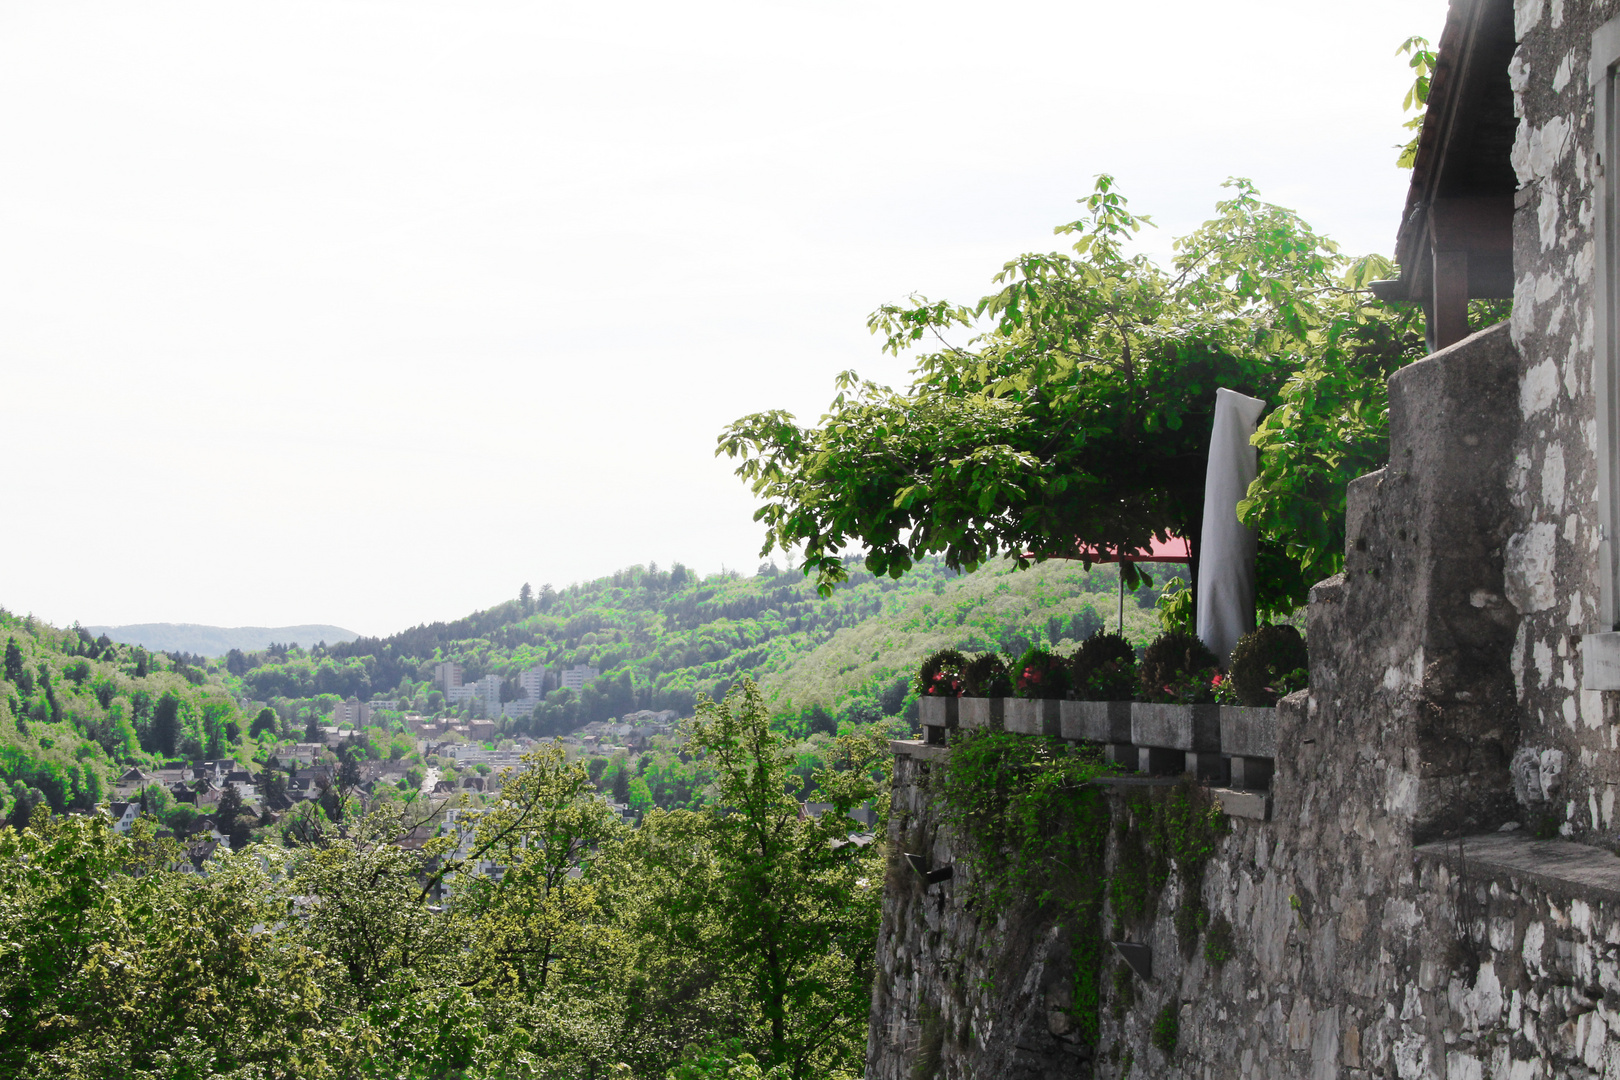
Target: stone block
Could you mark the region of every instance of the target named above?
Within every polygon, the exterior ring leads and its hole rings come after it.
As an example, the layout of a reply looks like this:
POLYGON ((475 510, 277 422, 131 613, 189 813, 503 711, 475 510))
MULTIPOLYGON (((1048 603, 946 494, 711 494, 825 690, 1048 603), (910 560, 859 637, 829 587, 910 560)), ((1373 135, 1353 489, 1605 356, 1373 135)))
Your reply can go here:
POLYGON ((1173 750, 1219 753, 1221 749, 1220 720, 1221 705, 1180 705, 1135 702, 1131 705, 1132 743, 1140 747, 1154 747, 1173 750))
POLYGON ((925 729, 930 727, 946 729, 955 728, 958 722, 958 699, 954 697, 924 696, 918 699, 921 724, 925 729))
POLYGON ((1275 708, 1258 708, 1231 706, 1220 706, 1220 751, 1226 754, 1262 758, 1276 757, 1277 712, 1275 708))
POLYGON ((1003 730, 1004 706, 1005 699, 965 697, 958 699, 958 730, 986 729, 995 730, 1003 730))
POLYGON ((949 759, 949 750, 946 746, 930 745, 920 740, 890 740, 891 750, 894 754, 907 756, 920 761, 943 762, 949 759))
POLYGON ((1089 742, 1127 744, 1131 742, 1131 702, 1063 701, 1060 705, 1061 736, 1066 739, 1089 742))
POLYGON ((1058 736, 1060 732, 1060 700, 1009 698, 1003 700, 1004 711, 1003 722, 1006 731, 1029 735, 1043 735, 1058 736))
POLYGON ((1220 788, 1213 788, 1211 794, 1229 817, 1263 821, 1270 821, 1271 801, 1269 794, 1220 788))

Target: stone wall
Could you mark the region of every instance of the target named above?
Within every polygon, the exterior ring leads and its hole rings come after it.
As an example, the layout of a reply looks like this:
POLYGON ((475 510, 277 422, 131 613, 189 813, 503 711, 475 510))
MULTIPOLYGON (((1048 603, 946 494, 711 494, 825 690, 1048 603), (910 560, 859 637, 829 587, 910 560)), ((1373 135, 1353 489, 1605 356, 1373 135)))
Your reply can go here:
POLYGON ((981 1077, 1293 1077, 1620 1078, 1620 861, 1615 789, 1620 783, 1620 727, 1615 694, 1583 690, 1583 637, 1602 626, 1597 411, 1594 389, 1596 206, 1602 175, 1588 67, 1593 31, 1620 13, 1620 0, 1513 0, 1517 48, 1509 73, 1519 128, 1511 159, 1517 175, 1513 318, 1397 373, 1392 382, 1390 464, 1351 485, 1344 573, 1315 587, 1310 607, 1311 687, 1280 707, 1271 821, 1236 820, 1199 884, 1201 906, 1235 928, 1229 959, 1215 970, 1197 949, 1184 960, 1171 917, 1185 883, 1171 880, 1152 924, 1127 933, 1153 951, 1152 979, 1133 981, 1135 1003, 1118 1009, 1110 978, 1096 1046, 1079 1039, 1070 1012, 1071 950, 1052 912, 1028 906, 989 926, 965 906, 972 860, 941 833, 927 782, 948 748, 907 749, 899 758, 889 845, 956 867, 956 878, 929 887, 900 860, 890 867, 874 992, 868 1074, 885 1080, 981 1077), (1179 1019, 1179 1040, 1168 1055, 1152 1044, 1151 1026, 1167 1005, 1179 1019))
POLYGON ((1172 879, 1150 926, 1127 933, 1153 951, 1153 978, 1133 981, 1135 1003, 1118 1011, 1110 977, 1097 1046, 1083 1043, 1068 1012, 1072 970, 1065 928, 1034 906, 987 926, 958 899, 971 881, 972 859, 941 832, 927 779, 950 751, 942 746, 907 748, 898 761, 890 837, 891 859, 873 1005, 868 1075, 875 1078, 1121 1076, 1152 1077, 1552 1077, 1610 1068, 1609 1018, 1620 1033, 1620 859, 1594 848, 1527 837, 1538 820, 1517 798, 1510 766, 1520 739, 1520 694, 1512 661, 1521 625, 1507 571, 1523 520, 1511 493, 1522 435, 1521 360, 1505 325, 1476 335, 1398 373, 1391 382, 1392 464, 1352 485, 1346 571, 1314 589, 1309 612, 1312 687, 1280 705, 1271 822, 1236 819, 1201 881, 1200 906, 1234 926, 1230 958, 1215 970, 1197 948, 1184 960, 1171 917, 1185 884, 1172 879), (953 880, 928 886, 898 856, 904 850, 956 868, 953 880), (1151 1027, 1167 1005, 1178 1017, 1179 1039, 1168 1055, 1152 1044, 1151 1027))
POLYGON ((1514 254, 1516 287, 1510 333, 1521 356, 1517 408, 1519 425, 1508 492, 1515 524, 1506 548, 1506 596, 1518 621, 1510 660, 1523 732, 1517 765, 1520 801, 1558 817, 1564 835, 1591 841, 1616 841, 1615 785, 1620 782, 1620 729, 1615 726, 1613 695, 1583 690, 1580 637, 1599 629, 1600 590, 1596 403, 1594 398, 1595 268, 1594 206, 1601 174, 1594 132, 1595 102, 1587 72, 1593 31, 1620 12, 1613 0, 1589 4, 1574 0, 1517 0, 1514 25, 1520 42, 1509 72, 1520 123, 1512 159, 1520 186, 1516 199, 1514 254), (1556 786, 1544 792, 1536 779, 1545 764, 1556 786))

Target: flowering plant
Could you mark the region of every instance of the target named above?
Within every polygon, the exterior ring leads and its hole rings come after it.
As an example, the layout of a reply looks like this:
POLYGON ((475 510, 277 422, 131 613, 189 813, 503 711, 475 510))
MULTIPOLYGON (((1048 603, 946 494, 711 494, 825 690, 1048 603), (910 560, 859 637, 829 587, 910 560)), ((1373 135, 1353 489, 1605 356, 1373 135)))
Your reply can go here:
POLYGON ((1015 677, 1015 692, 1018 697, 1038 699, 1061 699, 1068 696, 1070 682, 1067 662, 1046 650, 1033 648, 1026 651, 1014 667, 1015 677))
POLYGON ((1145 651, 1138 669, 1142 692, 1142 701, 1183 704, 1212 703, 1215 699, 1215 679, 1219 672, 1217 659, 1195 634, 1173 630, 1160 636, 1145 651))
POLYGON ((1137 681, 1135 652, 1129 641, 1119 634, 1099 630, 1086 639, 1070 660, 1071 681, 1076 699, 1090 701, 1130 701, 1135 694, 1137 681))
POLYGON ((919 696, 961 697, 965 690, 963 672, 967 664, 966 658, 957 650, 947 649, 936 652, 925 659, 913 684, 913 688, 919 696))
POLYGON ((1169 680, 1147 694, 1147 700, 1162 703, 1185 704, 1208 704, 1220 701, 1220 687, 1226 684, 1222 676, 1216 668, 1204 668, 1195 671, 1175 673, 1169 680))

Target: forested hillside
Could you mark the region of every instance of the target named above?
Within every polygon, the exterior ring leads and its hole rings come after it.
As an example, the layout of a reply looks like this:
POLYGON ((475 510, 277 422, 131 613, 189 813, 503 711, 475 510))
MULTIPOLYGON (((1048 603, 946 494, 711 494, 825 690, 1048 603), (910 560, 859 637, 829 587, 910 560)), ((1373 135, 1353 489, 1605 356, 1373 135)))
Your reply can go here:
MULTIPOLYGON (((395 635, 303 649, 277 647, 257 653, 231 652, 225 665, 247 698, 271 702, 292 726, 344 697, 399 699, 401 708, 432 714, 444 703, 432 682, 432 667, 442 659, 460 662, 467 682, 495 672, 515 683, 517 672, 530 667, 589 665, 602 673, 578 694, 555 690, 532 722, 516 724, 516 733, 551 734, 639 709, 670 709, 687 716, 700 693, 718 699, 743 674, 758 680, 778 714, 899 712, 905 704, 904 680, 926 652, 946 646, 1017 653, 1029 644, 1074 642, 1116 615, 1116 569, 1055 561, 1020 571, 999 560, 970 575, 956 574, 936 560, 923 560, 901 579, 877 578, 852 564, 849 579, 825 599, 800 574, 767 567, 751 578, 733 573, 699 578, 684 568, 632 567, 602 579, 557 590, 547 586, 454 622, 425 624, 395 635)), ((1127 599, 1127 632, 1144 640, 1156 625, 1151 607, 1160 589, 1146 586, 1127 599)))
POLYGON ((199 658, 153 654, 140 647, 116 644, 106 637, 94 638, 82 628, 59 629, 0 610, 0 637, 4 650, 3 680, 0 685, 0 801, 18 821, 26 821, 31 807, 45 801, 54 811, 91 808, 105 799, 107 780, 120 766, 182 756, 218 758, 236 744, 244 728, 237 702, 217 675, 208 675, 199 658))

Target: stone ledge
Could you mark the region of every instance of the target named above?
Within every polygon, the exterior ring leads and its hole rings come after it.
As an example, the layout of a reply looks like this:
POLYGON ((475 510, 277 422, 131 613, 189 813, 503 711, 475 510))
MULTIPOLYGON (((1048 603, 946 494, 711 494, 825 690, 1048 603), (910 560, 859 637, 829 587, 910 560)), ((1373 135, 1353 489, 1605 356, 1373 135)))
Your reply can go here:
MULTIPOLYGON (((1507 875, 1528 879, 1549 892, 1566 899, 1595 899, 1620 901, 1620 858, 1603 849, 1561 840, 1535 841, 1518 831, 1465 837, 1461 842, 1463 869, 1465 875, 1507 875)), ((1459 840, 1429 842, 1413 849, 1416 857, 1457 867, 1459 840)))
POLYGON ((949 759, 949 746, 930 745, 921 740, 890 740, 891 750, 895 755, 906 755, 918 760, 937 762, 943 762, 949 759))
POLYGON ((1264 792, 1249 791, 1224 788, 1211 788, 1210 793, 1221 805, 1223 810, 1227 816, 1265 822, 1270 821, 1271 803, 1270 795, 1264 792))

